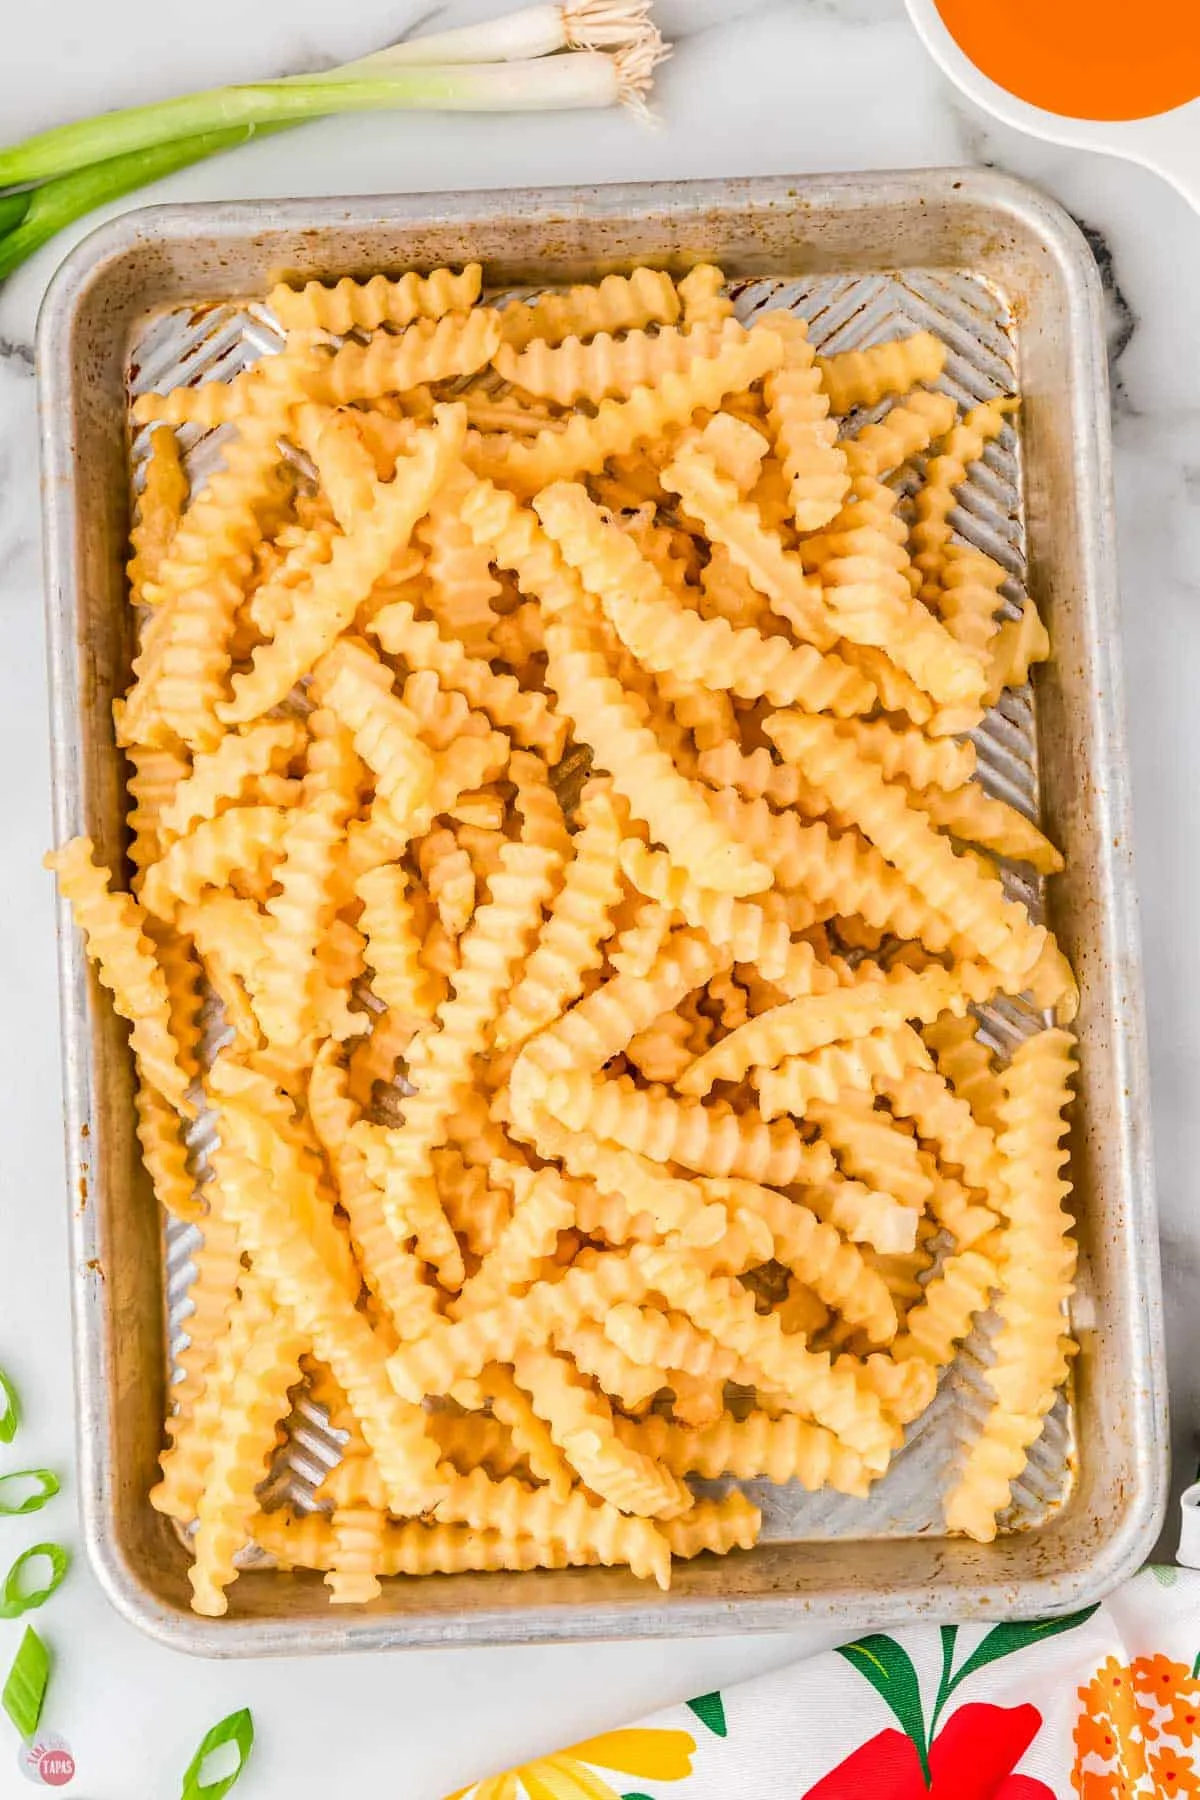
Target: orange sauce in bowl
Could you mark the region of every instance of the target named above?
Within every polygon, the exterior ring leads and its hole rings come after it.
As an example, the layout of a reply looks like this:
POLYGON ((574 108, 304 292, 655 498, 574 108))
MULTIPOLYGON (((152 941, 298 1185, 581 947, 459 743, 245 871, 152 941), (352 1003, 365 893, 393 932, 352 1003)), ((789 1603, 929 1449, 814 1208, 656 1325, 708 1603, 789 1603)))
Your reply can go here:
POLYGON ((935 0, 944 22, 959 46, 982 73, 1020 99, 1062 116, 1094 120, 1128 120, 1163 113, 1200 97, 1200 0, 935 0))

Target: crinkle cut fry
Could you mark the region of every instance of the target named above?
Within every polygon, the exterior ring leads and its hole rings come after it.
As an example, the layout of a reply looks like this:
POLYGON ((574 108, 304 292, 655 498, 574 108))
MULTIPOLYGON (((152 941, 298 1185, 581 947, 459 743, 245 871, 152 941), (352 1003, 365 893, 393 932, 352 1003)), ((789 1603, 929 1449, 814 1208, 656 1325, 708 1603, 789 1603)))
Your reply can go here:
POLYGON ((967 1101, 956 1094, 944 1076, 932 1068, 921 1040, 906 1027, 899 1041, 904 1066, 898 1069, 894 1065, 873 1077, 875 1091, 886 1098, 894 1115, 912 1120, 921 1139, 936 1146, 941 1162, 961 1170, 966 1185, 990 1194, 1001 1174, 994 1132, 976 1120, 967 1101))
POLYGON ((706 1191, 731 1208, 744 1208, 765 1223, 773 1238, 775 1258, 812 1289, 830 1307, 840 1312, 847 1322, 864 1330, 873 1344, 889 1344, 897 1332, 897 1314, 885 1284, 858 1247, 843 1240, 833 1226, 820 1220, 814 1212, 763 1184, 744 1180, 706 1181, 706 1191))
POLYGON ((595 1185, 605 1195, 595 1221, 612 1242, 634 1235, 627 1222, 644 1215, 655 1235, 674 1231, 686 1245, 710 1245, 720 1238, 728 1223, 723 1207, 707 1204, 697 1183, 671 1175, 649 1159, 581 1132, 571 1132, 557 1123, 540 1103, 542 1072, 535 1069, 524 1101, 514 1098, 510 1123, 513 1134, 529 1142, 541 1156, 558 1158, 574 1179, 595 1185))
POLYGON ((164 841, 164 816, 171 806, 176 793, 189 774, 189 761, 176 749, 129 744, 124 751, 130 770, 126 784, 130 805, 127 815, 130 838, 127 855, 134 872, 129 883, 132 894, 138 896, 146 870, 161 854, 164 841))
POLYGON ((177 388, 167 395, 151 393, 141 395, 134 407, 135 422, 193 423, 209 429, 236 421, 245 428, 305 400, 330 406, 375 399, 426 383, 470 374, 486 364, 500 340, 496 313, 479 307, 470 313, 418 320, 398 334, 379 333, 367 344, 351 339, 336 349, 307 341, 307 333, 290 341, 285 355, 265 357, 227 383, 215 381, 177 388))
POLYGON ((130 535, 132 555, 127 565, 131 604, 136 606, 150 603, 146 587, 155 583, 162 560, 168 553, 188 496, 189 484, 182 463, 178 441, 174 432, 168 426, 159 426, 152 432, 142 488, 137 503, 137 517, 130 535))
POLYGON ((636 817, 643 819, 653 834, 671 850, 674 860, 705 886, 742 896, 767 886, 770 871, 747 852, 716 820, 700 785, 681 774, 649 728, 647 704, 623 686, 611 674, 599 634, 587 619, 561 615, 547 623, 548 679, 579 738, 591 746, 596 762, 608 771, 636 817))
POLYGON ((826 1145, 808 1143, 788 1120, 769 1127, 759 1114, 737 1112, 727 1103, 702 1104, 656 1088, 640 1089, 627 1077, 592 1078, 585 1070, 577 1069, 551 1076, 544 1093, 544 1107, 573 1132, 583 1132, 661 1163, 675 1163, 709 1177, 733 1176, 780 1185, 823 1182, 834 1173, 833 1159, 826 1145))
POLYGON ((464 1524, 476 1531, 498 1531, 507 1537, 527 1537, 561 1546, 570 1553, 584 1548, 601 1552, 610 1563, 628 1562, 634 1575, 653 1578, 664 1591, 670 1586, 670 1549, 667 1539, 649 1519, 627 1516, 606 1501, 595 1501, 578 1488, 560 1500, 545 1488, 536 1491, 513 1476, 497 1483, 480 1469, 457 1479, 435 1513, 442 1522, 464 1524))
POLYGON ((952 790, 970 782, 976 770, 976 752, 972 741, 948 737, 932 739, 914 727, 899 727, 885 719, 866 721, 854 719, 839 725, 840 734, 851 740, 862 755, 879 765, 885 778, 890 781, 903 780, 915 788, 952 790))
POLYGON ((365 1318, 355 1308, 292 1215, 286 1185, 272 1170, 286 1167, 287 1149, 267 1121, 242 1104, 226 1100, 221 1107, 221 1143, 216 1158, 226 1207, 259 1270, 281 1305, 290 1308, 319 1358, 331 1368, 347 1394, 364 1435, 376 1457, 392 1509, 401 1515, 421 1511, 440 1497, 443 1485, 437 1470, 439 1449, 426 1430, 423 1411, 398 1397, 389 1383, 385 1352, 365 1318))
MULTIPOLYGON (((608 1565, 629 1561, 628 1550, 633 1543, 650 1548, 652 1531, 674 1558, 687 1560, 706 1551, 723 1554, 734 1548, 750 1549, 761 1526, 761 1512, 737 1490, 720 1500, 699 1500, 685 1516, 653 1524, 590 1505, 582 1534, 567 1544, 557 1532, 538 1538, 526 1534, 516 1537, 468 1526, 411 1521, 400 1524, 378 1517, 376 1573, 383 1576, 608 1565)), ((339 1551, 333 1523, 319 1513, 293 1517, 280 1510, 258 1516, 254 1538, 280 1568, 331 1568, 339 1551)))
POLYGON ((514 1096, 520 1094, 525 1071, 540 1070, 546 1075, 570 1069, 591 1075, 624 1050, 634 1033, 645 1028, 668 1006, 676 1005, 728 966, 732 958, 700 933, 681 929, 670 934, 645 976, 613 975, 526 1044, 511 1077, 514 1096))
POLYGON ((143 908, 132 897, 112 892, 110 870, 94 863, 94 845, 89 837, 76 837, 43 860, 58 878, 60 894, 69 904, 100 982, 111 991, 115 1010, 131 1023, 131 1043, 143 1075, 179 1112, 191 1113, 187 1078, 179 1062, 178 1050, 170 1029, 170 1008, 166 980, 156 960, 153 943, 145 933, 143 908))
POLYGON ((561 1232, 568 1230, 574 1222, 574 1206, 568 1190, 557 1170, 550 1166, 537 1171, 509 1164, 503 1172, 514 1188, 514 1207, 493 1248, 482 1259, 478 1271, 467 1281, 451 1310, 458 1317, 470 1310, 498 1302, 515 1289, 526 1286, 539 1276, 546 1258, 553 1255, 561 1232))
POLYGON ((344 844, 346 817, 357 795, 318 794, 295 809, 284 836, 284 855, 274 873, 275 890, 265 902, 264 954, 255 976, 254 1008, 269 1046, 279 1055, 311 1063, 318 1022, 319 946, 333 925, 339 902, 340 854, 344 844))
POLYGON ((451 471, 441 489, 432 497, 428 515, 417 527, 417 536, 426 549, 422 598, 443 633, 459 640, 470 655, 487 660, 496 653, 492 635, 500 620, 495 605, 502 591, 484 554, 459 516, 459 500, 471 484, 471 478, 461 466, 451 471))
POLYGON ((232 679, 232 699, 216 707, 217 716, 226 724, 246 723, 282 702, 351 622, 361 599, 386 572, 394 556, 406 546, 416 524, 461 448, 466 417, 461 405, 435 408, 433 427, 416 435, 412 452, 399 460, 393 481, 377 484, 372 507, 351 530, 334 541, 329 562, 315 567, 307 581, 291 592, 291 611, 274 638, 254 651, 250 668, 232 679))
POLYGON ((609 1401, 579 1376, 569 1361, 552 1352, 525 1347, 517 1352, 513 1363, 515 1380, 528 1394, 535 1410, 546 1422, 554 1440, 589 1489, 621 1511, 647 1518, 671 1518, 689 1510, 692 1497, 684 1485, 654 1461, 620 1443, 609 1401))
POLYGON ((871 1089, 844 1088, 833 1103, 813 1099, 806 1117, 818 1126, 825 1140, 835 1148, 843 1171, 878 1190, 891 1194, 903 1204, 922 1211, 932 1194, 932 1181, 921 1161, 916 1139, 893 1117, 876 1109, 871 1089))
POLYGON ((757 1092, 763 1115, 771 1120, 784 1114, 805 1117, 813 1100, 835 1102, 843 1088, 869 1089, 877 1080, 902 1077, 912 1065, 929 1068, 928 1058, 919 1039, 905 1025, 875 1028, 865 1035, 830 1043, 809 1053, 787 1057, 773 1068, 758 1065, 751 1070, 750 1079, 757 1092))
POLYGON ((943 1075, 956 1095, 966 1101, 978 1123, 994 1130, 998 1129, 1003 1089, 993 1066, 991 1052, 978 1037, 978 1021, 972 1013, 958 1014, 946 1012, 922 1028, 923 1041, 932 1052, 938 1072, 943 1075))
POLYGON ((183 1525, 191 1525, 195 1515, 234 1378, 256 1338, 271 1326, 272 1305, 264 1284, 246 1279, 235 1244, 234 1250, 215 1246, 211 1264, 196 1257, 197 1280, 192 1287, 200 1318, 206 1318, 206 1357, 188 1362, 192 1346, 184 1353, 184 1379, 176 1385, 177 1410, 167 1418, 168 1447, 160 1455, 161 1479, 151 1488, 148 1498, 157 1511, 183 1525))
POLYGON ((913 563, 922 580, 919 596, 928 604, 938 604, 946 556, 952 533, 950 518, 958 486, 966 480, 969 464, 983 457, 987 444, 1002 434, 1008 417, 1020 403, 1013 397, 997 397, 975 407, 947 433, 939 452, 926 466, 926 479, 914 501, 915 518, 909 536, 913 563))
POLYGON ((286 481, 280 467, 276 442, 284 411, 276 400, 261 418, 245 422, 237 437, 223 448, 224 461, 180 520, 169 553, 159 563, 155 611, 144 627, 132 666, 136 680, 114 711, 120 743, 172 747, 178 740, 194 749, 213 749, 222 734, 215 707, 223 699, 230 662, 235 618, 241 604, 252 552, 262 541, 264 521, 286 481))
POLYGON ((797 530, 804 531, 820 528, 835 515, 851 483, 845 450, 838 442, 836 424, 828 417, 830 409, 803 320, 789 313, 769 312, 762 320, 782 336, 785 346, 784 366, 767 377, 764 387, 768 418, 789 490, 789 506, 797 530))
POLYGON ((181 1136, 179 1115, 154 1086, 143 1080, 138 1085, 134 1101, 137 1120, 137 1133, 144 1167, 151 1180, 157 1200, 167 1214, 186 1223, 196 1223, 205 1217, 204 1206, 196 1191, 196 1181, 188 1169, 188 1152, 181 1136))
POLYGON ((900 966, 883 979, 859 980, 854 985, 790 1001, 748 1021, 698 1058, 676 1083, 681 1093, 703 1096, 717 1080, 738 1081, 753 1067, 776 1067, 788 1056, 803 1055, 840 1039, 865 1036, 871 1031, 912 1018, 931 1019, 944 1010, 965 1009, 966 999, 957 976, 938 966, 915 972, 900 966))
POLYGON ((470 656, 457 640, 442 636, 435 621, 418 618, 414 607, 408 601, 397 601, 383 607, 371 622, 370 630, 390 657, 402 658, 408 665, 433 670, 442 684, 462 693, 472 707, 485 713, 499 729, 508 730, 517 746, 542 752, 552 764, 561 759, 567 735, 567 721, 555 714, 546 695, 523 689, 512 675, 494 671, 486 660, 470 656))
POLYGON ((604 944, 614 930, 613 910, 621 896, 622 884, 617 856, 627 815, 609 780, 592 776, 583 789, 578 808, 580 827, 572 841, 573 855, 567 865, 560 890, 551 903, 548 918, 497 1023, 494 1039, 497 1050, 519 1049, 535 1033, 551 1025, 581 993, 588 975, 603 964, 604 944))
POLYGON ((660 1461, 677 1475, 695 1474, 707 1480, 727 1475, 743 1481, 765 1476, 779 1484, 795 1480, 812 1493, 827 1488, 864 1498, 873 1478, 859 1455, 841 1443, 834 1433, 791 1412, 777 1418, 757 1410, 741 1421, 727 1415, 715 1424, 698 1430, 673 1423, 655 1413, 640 1421, 617 1420, 617 1431, 623 1441, 660 1461))
POLYGON ((204 999, 201 989, 202 971, 197 962, 194 945, 187 934, 148 915, 143 922, 144 933, 151 941, 167 987, 169 1023, 179 1065, 188 1080, 194 1080, 201 1067, 202 1016, 204 999))
POLYGON ((998 1249, 989 1250, 987 1241, 947 1256, 925 1285, 920 1300, 908 1310, 903 1331, 890 1348, 897 1363, 920 1358, 940 1369, 951 1362, 957 1345, 969 1335, 977 1315, 988 1307, 993 1291, 999 1286, 998 1249))
POLYGON ((734 303, 724 291, 725 279, 723 271, 715 265, 702 263, 694 266, 678 284, 679 298, 683 305, 683 317, 686 325, 691 326, 719 321, 731 316, 734 303))
POLYGON ((833 1368, 827 1353, 812 1353, 800 1339, 785 1337, 775 1314, 758 1315, 752 1295, 729 1277, 711 1275, 682 1261, 671 1247, 635 1246, 629 1253, 630 1261, 645 1281, 703 1329, 735 1349, 763 1375, 763 1385, 777 1387, 792 1396, 793 1403, 861 1455, 870 1470, 879 1471, 886 1467, 897 1437, 875 1395, 850 1370, 833 1368))
POLYGON ((256 1490, 265 1476, 276 1447, 275 1426, 289 1411, 288 1391, 301 1380, 300 1359, 308 1345, 285 1309, 276 1309, 267 1327, 256 1335, 234 1376, 197 1506, 197 1526, 193 1539, 194 1562, 189 1572, 193 1610, 206 1616, 220 1617, 228 1610, 225 1590, 237 1577, 236 1555, 249 1540, 251 1522, 257 1510, 256 1490))
POLYGON ((953 399, 945 394, 918 391, 895 403, 881 419, 864 425, 843 444, 852 479, 859 487, 858 499, 863 497, 861 484, 878 480, 928 448, 933 441, 953 427, 958 410, 953 399))
POLYGON ((367 1285, 386 1308, 399 1339, 406 1340, 418 1335, 440 1316, 436 1292, 424 1279, 422 1267, 410 1249, 397 1241, 387 1224, 380 1192, 369 1176, 366 1161, 351 1132, 359 1116, 348 1094, 348 1078, 340 1045, 328 1038, 316 1054, 307 1089, 308 1115, 329 1162, 367 1285))
POLYGON ((399 841, 419 833, 428 817, 436 770, 434 754, 422 739, 419 719, 393 690, 391 672, 367 647, 342 641, 335 644, 320 660, 313 673, 312 691, 353 735, 354 748, 376 777, 376 797, 399 841))
POLYGON ((226 805, 240 802, 256 779, 269 773, 281 774, 305 746, 304 723, 294 719, 267 719, 245 731, 227 733, 213 750, 199 754, 178 782, 159 816, 158 824, 163 848, 191 831, 196 824, 216 816, 226 805))
POLYGON ((282 852, 291 809, 265 805, 235 806, 214 818, 202 821, 185 836, 176 840, 147 872, 141 899, 147 911, 169 921, 180 907, 194 907, 207 888, 227 888, 231 877, 255 875, 265 858, 276 860, 282 852))
POLYGON ((514 1451, 528 1462, 530 1471, 552 1498, 560 1502, 566 1502, 574 1482, 574 1473, 555 1443, 545 1422, 537 1415, 524 1392, 519 1388, 508 1368, 498 1363, 485 1368, 480 1378, 480 1388, 490 1405, 493 1419, 500 1422, 510 1435, 514 1451))
POLYGON ((711 357, 696 357, 682 373, 668 372, 655 387, 637 387, 626 401, 602 400, 593 418, 575 412, 564 430, 544 430, 533 438, 496 449, 485 439, 468 438, 467 460, 477 473, 497 479, 528 496, 554 481, 601 470, 610 457, 626 454, 648 440, 660 437, 673 426, 686 424, 698 408, 716 408, 727 394, 744 389, 778 363, 783 353, 779 338, 755 329, 743 341, 725 345, 711 357))
POLYGON ((837 626, 822 597, 819 584, 808 577, 798 556, 785 548, 779 536, 766 528, 756 506, 740 497, 735 483, 721 472, 714 460, 695 447, 682 448, 662 472, 662 482, 669 492, 677 494, 688 514, 698 519, 714 544, 721 545, 775 612, 789 624, 797 636, 823 651, 832 650, 839 636, 837 626))
MULTIPOLYGON (((898 505, 897 492, 871 476, 855 476, 858 499, 853 510, 863 523, 842 540, 835 530, 824 540, 809 539, 800 547, 804 566, 816 570, 835 629, 849 642, 884 653, 905 677, 944 708, 978 707, 987 682, 984 654, 960 640, 912 593, 909 564, 888 533, 898 505)), ((889 448, 895 451, 898 433, 886 435, 889 448)), ((871 460, 867 450, 861 460, 871 460)))
POLYGON ((602 604, 617 633, 642 664, 660 676, 681 677, 712 690, 729 689, 744 699, 765 695, 776 705, 791 704, 849 714, 867 710, 874 702, 872 685, 833 654, 823 655, 811 645, 793 645, 783 637, 763 635, 751 627, 736 631, 723 618, 705 620, 671 593, 627 533, 607 521, 580 484, 562 482, 545 489, 533 500, 536 512, 563 555, 602 604))
POLYGON ((374 330, 384 325, 401 328, 419 318, 436 319, 448 313, 467 311, 480 297, 482 278, 481 264, 474 262, 466 264, 459 274, 443 267, 424 277, 411 271, 396 280, 377 275, 364 282, 346 277, 331 286, 312 280, 299 289, 280 282, 267 295, 267 305, 286 331, 325 331, 342 336, 354 329, 374 330))
MULTIPOLYGON (((378 1576, 457 1574, 473 1571, 517 1571, 603 1565, 607 1560, 618 1561, 607 1545, 581 1542, 569 1549, 563 1544, 523 1536, 514 1538, 495 1531, 480 1531, 471 1527, 411 1520, 401 1523, 385 1520, 378 1541, 378 1576)), ((337 1555, 337 1541, 332 1521, 320 1514, 293 1516, 276 1511, 260 1514, 255 1526, 255 1542, 272 1556, 278 1568, 332 1569, 337 1555)), ((686 1544, 691 1533, 674 1534, 675 1521, 661 1528, 668 1547, 675 1541, 686 1544)), ((707 1526, 716 1542, 723 1542, 729 1534, 714 1523, 707 1526)), ((695 1526, 703 1527, 707 1516, 703 1513, 695 1526)), ((692 1526, 692 1515, 678 1525, 692 1526)))
POLYGON ((947 1528, 987 1542, 995 1536, 998 1519, 1065 1378, 1073 1344, 1066 1331, 1063 1308, 1073 1289, 1076 1255, 1070 1214, 1063 1209, 1071 1184, 1060 1173, 1069 1153, 1063 1144, 1075 1062, 1073 1034, 1056 1027, 1023 1041, 1004 1074, 998 1140, 1004 1168, 1000 1193, 1006 1224, 997 1308, 1001 1324, 987 1381, 995 1399, 945 1505, 947 1528))
POLYGON ((655 333, 636 329, 619 338, 600 331, 587 344, 574 335, 554 346, 537 339, 519 353, 511 344, 502 344, 492 361, 498 373, 526 394, 551 400, 559 407, 572 407, 583 399, 595 404, 607 398, 627 398, 635 387, 653 385, 666 372, 682 373, 697 356, 712 356, 723 344, 745 341, 746 329, 730 319, 716 325, 700 324, 684 330, 666 325, 655 333))
POLYGON ((597 286, 581 285, 559 292, 552 291, 530 302, 512 302, 500 310, 500 332, 505 345, 520 351, 536 339, 555 346, 572 336, 587 338, 599 333, 638 329, 654 324, 673 325, 680 316, 680 297, 668 274, 642 267, 629 276, 608 275, 597 286))
POLYGON ((490 884, 490 896, 460 943, 460 965, 452 979, 453 993, 438 1009, 435 1025, 415 1040, 409 1055, 408 1077, 418 1091, 406 1102, 404 1127, 388 1133, 381 1162, 385 1183, 385 1204, 393 1230, 403 1239, 416 1228, 419 1252, 438 1267, 443 1284, 457 1290, 465 1279, 461 1253, 439 1201, 430 1163, 431 1152, 443 1141, 448 1121, 471 1087, 474 1058, 483 1052, 502 997, 539 924, 559 864, 555 852, 520 843, 506 845, 501 853, 503 867, 490 884))
POLYGON ((1025 597, 1019 619, 1003 621, 993 640, 984 703, 989 706, 995 705, 1007 689, 1024 685, 1029 680, 1032 665, 1047 659, 1051 652, 1049 635, 1032 598, 1025 597))
POLYGON ((817 357, 816 364, 833 413, 844 415, 857 408, 872 408, 890 394, 902 394, 920 384, 931 384, 939 379, 945 367, 947 348, 932 332, 921 331, 909 336, 859 350, 842 352, 826 357, 817 357))
POLYGON ((765 978, 774 982, 791 997, 837 985, 833 972, 821 966, 810 943, 792 934, 813 924, 816 910, 803 902, 790 904, 772 893, 765 901, 741 900, 700 887, 682 870, 673 867, 665 853, 654 851, 634 839, 627 839, 620 847, 620 866, 637 889, 655 902, 668 916, 678 913, 690 927, 703 931, 715 946, 728 949, 736 962, 755 964, 765 978))
POLYGON ((802 760, 807 778, 826 793, 838 810, 848 816, 942 916, 1008 979, 1020 979, 1034 964, 1045 940, 1045 929, 1033 926, 1022 906, 1004 899, 998 885, 982 874, 973 860, 956 856, 950 844, 908 801, 902 787, 887 782, 879 770, 857 758, 851 745, 839 736, 833 723, 797 713, 775 714, 764 728, 789 756, 802 760))
POLYGON ((641 1297, 646 1287, 624 1251, 615 1251, 571 1268, 557 1280, 536 1282, 523 1296, 512 1296, 489 1309, 434 1327, 418 1342, 401 1346, 389 1359, 388 1370, 395 1391, 414 1401, 448 1393, 458 1382, 478 1377, 489 1363, 512 1359, 515 1345, 543 1345, 554 1335, 572 1330, 582 1319, 601 1319, 615 1301, 641 1297))

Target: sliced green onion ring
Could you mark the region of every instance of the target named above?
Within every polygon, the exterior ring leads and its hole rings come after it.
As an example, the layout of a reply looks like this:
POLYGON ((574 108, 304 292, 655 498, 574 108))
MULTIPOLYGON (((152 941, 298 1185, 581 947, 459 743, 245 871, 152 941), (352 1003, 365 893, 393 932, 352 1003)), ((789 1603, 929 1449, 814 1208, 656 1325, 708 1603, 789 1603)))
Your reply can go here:
POLYGON ((9 1377, 0 1368, 0 1397, 3 1401, 3 1409, 0 1413, 0 1443, 10 1443, 15 1436, 20 1420, 20 1409, 17 1393, 9 1377))
POLYGON ((0 1619, 15 1618, 44 1604, 60 1586, 66 1575, 70 1560, 69 1554, 62 1546, 52 1543, 42 1543, 33 1546, 21 1554, 11 1566, 0 1590, 0 1619), (21 1581, 25 1569, 31 1562, 43 1557, 51 1563, 51 1574, 47 1584, 29 1593, 22 1592, 21 1581))
POLYGON ((244 1769, 254 1742, 254 1726, 249 1709, 242 1709, 229 1715, 212 1727, 202 1740, 183 1778, 181 1800, 221 1800, 235 1784, 244 1769), (227 1743, 234 1743, 238 1751, 238 1764, 232 1773, 212 1783, 203 1783, 200 1778, 204 1763, 211 1754, 227 1743))
POLYGON ((60 1483, 55 1473, 48 1469, 31 1469, 0 1474, 0 1516, 22 1516, 38 1511, 60 1491, 60 1483), (6 1499, 6 1489, 9 1485, 32 1481, 39 1485, 24 1500, 17 1502, 6 1499))
POLYGON ((0 1697, 0 1703, 22 1738, 30 1738, 37 1729, 50 1677, 50 1657, 46 1646, 32 1627, 27 1627, 0 1697))

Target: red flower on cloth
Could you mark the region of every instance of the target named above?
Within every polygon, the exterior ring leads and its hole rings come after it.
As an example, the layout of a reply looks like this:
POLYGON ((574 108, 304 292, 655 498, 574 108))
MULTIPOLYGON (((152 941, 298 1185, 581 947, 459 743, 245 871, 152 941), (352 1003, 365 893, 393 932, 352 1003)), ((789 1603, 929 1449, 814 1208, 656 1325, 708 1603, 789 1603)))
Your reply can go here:
POLYGON ((1012 1772, 1043 1723, 1040 1714, 1032 1704, 1010 1708, 984 1703, 971 1703, 955 1711, 928 1750, 928 1782, 915 1741, 894 1729, 882 1731, 809 1790, 804 1800, 889 1800, 1054 1800, 1053 1791, 1041 1781, 1012 1772))
MULTIPOLYGON (((958 1626, 942 1627, 942 1676, 928 1721, 917 1670, 903 1645, 885 1634, 872 1634, 837 1651, 880 1695, 900 1727, 882 1730, 809 1789, 802 1800, 948 1800, 1056 1800, 1052 1789, 1036 1778, 1014 1771, 1042 1725, 1041 1713, 1030 1702, 1013 1708, 975 1701, 956 1708, 939 1732, 938 1726, 948 1702, 960 1684, 990 1664, 1047 1638, 1076 1628, 1094 1613, 1095 1608, 1052 1621, 1000 1623, 987 1632, 956 1668, 958 1626)), ((1092 1746, 1102 1755, 1111 1748, 1114 1738, 1100 1729, 1092 1746)))

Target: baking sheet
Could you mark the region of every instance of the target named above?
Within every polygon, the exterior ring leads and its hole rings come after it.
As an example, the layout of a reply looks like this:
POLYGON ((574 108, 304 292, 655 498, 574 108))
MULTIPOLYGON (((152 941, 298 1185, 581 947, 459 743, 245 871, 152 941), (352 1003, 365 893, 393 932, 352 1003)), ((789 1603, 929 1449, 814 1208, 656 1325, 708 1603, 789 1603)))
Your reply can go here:
MULTIPOLYGON (((1069 858, 1050 900, 1051 917, 1083 977, 1082 1072, 1071 1145, 1080 1205, 1082 1346, 1073 1407, 1059 1403, 998 1543, 985 1548, 941 1537, 939 1484, 980 1406, 987 1331, 960 1361, 896 1467, 866 1503, 767 1488, 767 1540, 752 1553, 681 1566, 670 1596, 659 1600, 618 1570, 396 1581, 364 1612, 328 1611, 319 1581, 297 1575, 248 1574, 236 1584, 229 1618, 204 1622, 187 1615, 184 1550, 144 1501, 161 1435, 164 1287, 156 1221, 129 1132, 129 1065, 122 1035, 98 1005, 70 933, 63 940, 69 1155, 87 1163, 93 1205, 75 1220, 86 1527, 100 1576, 126 1614, 178 1646, 215 1654, 769 1628, 812 1616, 878 1624, 931 1610, 992 1616, 1070 1609, 1132 1572, 1153 1540, 1163 1504, 1163 1380, 1140 984, 1116 639, 1106 395, 1096 273, 1082 240, 1059 210, 1019 184, 979 171, 917 173, 382 200, 159 209, 102 231, 59 276, 43 324, 43 391, 60 834, 86 828, 110 851, 120 842, 123 805, 106 710, 126 681, 130 641, 120 573, 129 476, 123 423, 130 361, 139 386, 238 367, 272 345, 269 317, 229 297, 265 289, 274 276, 422 267, 479 256, 503 286, 578 280, 647 259, 682 270, 698 259, 719 260, 733 276, 743 317, 764 304, 795 304, 822 347, 846 348, 928 324, 950 343, 949 386, 966 403, 1020 385, 1025 396, 1020 439, 1006 432, 964 491, 955 529, 1006 563, 1015 602, 1025 573, 1056 641, 1057 662, 1039 678, 1037 729, 1027 696, 1013 696, 980 734, 988 785, 1033 812, 1041 795, 1046 824, 1069 858), (106 1270, 103 1288, 85 1274, 86 1257, 106 1270)), ((309 1413, 278 1485, 296 1501, 333 1447, 309 1413)), ((172 1324, 181 1326, 187 1243, 172 1244, 172 1324)), ((1005 1050, 1030 1022, 1008 1007, 986 1027, 1005 1050)))

